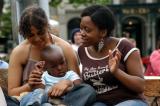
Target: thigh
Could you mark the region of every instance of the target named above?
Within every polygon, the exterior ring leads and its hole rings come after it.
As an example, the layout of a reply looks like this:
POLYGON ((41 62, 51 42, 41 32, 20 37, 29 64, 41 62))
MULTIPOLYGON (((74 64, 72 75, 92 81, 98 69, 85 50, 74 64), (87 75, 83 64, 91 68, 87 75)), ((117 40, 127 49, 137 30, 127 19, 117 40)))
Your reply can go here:
POLYGON ((136 100, 128 100, 120 103, 114 106, 147 106, 149 105, 145 102, 144 101, 135 99, 136 100))
POLYGON ((40 106, 55 106, 49 103, 44 103, 40 106))
POLYGON ((64 102, 67 104, 74 106, 86 106, 84 105, 88 106, 92 106, 90 105, 93 104, 95 102, 96 98, 96 93, 94 89, 89 85, 85 84, 81 84, 81 85, 76 86, 69 92, 65 95, 64 102))
POLYGON ((26 96, 25 94, 23 98, 22 96, 22 99, 20 101, 20 106, 24 106, 27 105, 27 106, 32 104, 36 102, 40 104, 41 104, 44 93, 44 90, 42 89, 37 89, 32 92, 29 92, 26 96))

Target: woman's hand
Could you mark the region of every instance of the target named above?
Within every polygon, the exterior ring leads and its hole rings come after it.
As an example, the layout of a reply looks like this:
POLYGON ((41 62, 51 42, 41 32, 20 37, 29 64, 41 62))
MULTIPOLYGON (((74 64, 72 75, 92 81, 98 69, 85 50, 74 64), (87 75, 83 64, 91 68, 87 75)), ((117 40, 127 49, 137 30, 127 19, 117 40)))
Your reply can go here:
POLYGON ((61 96, 65 93, 66 93, 68 88, 72 86, 73 86, 73 82, 69 80, 61 80, 60 82, 56 84, 49 90, 48 95, 51 97, 57 97, 61 96))
POLYGON ((42 83, 41 77, 43 73, 43 69, 45 62, 43 61, 39 61, 41 62, 37 62, 34 67, 34 68, 31 72, 29 76, 29 78, 28 83, 32 90, 33 88, 34 90, 35 86, 43 84, 42 83))
POLYGON ((110 49, 109 52, 109 60, 108 65, 109 63, 109 69, 111 73, 115 73, 117 71, 121 57, 121 54, 119 50, 117 48, 113 53, 110 49))

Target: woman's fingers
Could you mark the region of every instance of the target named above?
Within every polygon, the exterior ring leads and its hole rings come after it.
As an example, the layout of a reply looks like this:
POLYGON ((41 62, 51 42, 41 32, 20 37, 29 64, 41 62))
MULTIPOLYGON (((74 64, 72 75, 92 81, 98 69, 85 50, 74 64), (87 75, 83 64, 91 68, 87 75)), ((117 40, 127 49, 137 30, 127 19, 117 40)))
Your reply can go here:
POLYGON ((29 78, 41 78, 42 74, 41 72, 31 72, 31 75, 30 73, 29 78))
POLYGON ((42 82, 42 80, 38 78, 31 78, 27 81, 34 82, 42 82))
POLYGON ((117 69, 119 65, 119 62, 121 58, 121 53, 117 48, 114 52, 110 50, 109 51, 109 68, 112 73, 114 73, 117 69))
POLYGON ((30 73, 28 81, 29 85, 34 86, 35 85, 42 84, 41 75, 42 77, 42 72, 34 70, 30 73))
POLYGON ((35 85, 43 83, 42 82, 42 80, 40 78, 30 77, 28 81, 28 83, 31 85, 35 85))
POLYGON ((122 59, 121 58, 121 54, 122 55, 120 51, 117 49, 116 50, 116 55, 118 60, 122 59))
POLYGON ((109 50, 108 55, 109 55, 109 59, 112 59, 113 57, 112 50, 109 50))

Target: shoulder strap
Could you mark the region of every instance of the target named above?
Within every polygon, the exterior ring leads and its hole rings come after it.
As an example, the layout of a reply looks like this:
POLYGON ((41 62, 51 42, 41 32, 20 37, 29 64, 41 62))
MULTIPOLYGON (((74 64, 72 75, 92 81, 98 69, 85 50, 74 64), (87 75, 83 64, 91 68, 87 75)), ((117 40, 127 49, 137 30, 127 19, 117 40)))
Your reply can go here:
POLYGON ((28 53, 28 57, 27 55, 28 59, 30 58, 32 45, 30 45, 28 53))
POLYGON ((49 33, 50 40, 52 44, 55 44, 54 37, 53 39, 53 34, 51 34, 49 33))

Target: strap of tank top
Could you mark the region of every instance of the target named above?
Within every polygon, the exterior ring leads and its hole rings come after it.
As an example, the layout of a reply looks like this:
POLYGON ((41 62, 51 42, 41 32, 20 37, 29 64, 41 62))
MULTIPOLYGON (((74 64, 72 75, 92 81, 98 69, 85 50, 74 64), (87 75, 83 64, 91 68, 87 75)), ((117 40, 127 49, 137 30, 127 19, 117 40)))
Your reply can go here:
POLYGON ((28 57, 29 60, 31 52, 32 45, 32 43, 29 48, 28 57))
POLYGON ((54 37, 53 39, 53 34, 49 33, 51 43, 54 44, 55 44, 54 37))

